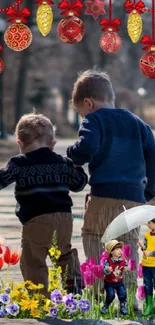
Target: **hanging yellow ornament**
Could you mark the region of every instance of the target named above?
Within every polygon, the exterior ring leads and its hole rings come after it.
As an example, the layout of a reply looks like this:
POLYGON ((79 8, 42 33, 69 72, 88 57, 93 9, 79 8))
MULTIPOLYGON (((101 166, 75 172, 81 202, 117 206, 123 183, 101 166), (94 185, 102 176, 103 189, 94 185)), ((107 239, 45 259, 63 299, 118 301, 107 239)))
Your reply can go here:
POLYGON ((137 3, 136 0, 133 0, 133 2, 129 1, 131 0, 126 0, 126 2, 124 6, 125 9, 127 9, 126 13, 130 15, 129 16, 127 24, 127 28, 129 36, 131 39, 133 43, 137 43, 139 40, 141 36, 143 24, 141 16, 144 12, 145 5, 143 1, 139 0, 137 3))
POLYGON ((43 36, 47 36, 49 33, 52 27, 53 17, 52 7, 51 9, 50 5, 54 3, 50 0, 42 1, 44 0, 38 0, 37 3, 38 4, 40 4, 37 11, 37 18, 36 16, 37 23, 39 30, 43 36))
POLYGON ((128 33, 133 43, 137 43, 139 40, 141 36, 142 30, 142 19, 140 15, 140 13, 139 15, 135 9, 130 15, 128 19, 127 25, 128 33))

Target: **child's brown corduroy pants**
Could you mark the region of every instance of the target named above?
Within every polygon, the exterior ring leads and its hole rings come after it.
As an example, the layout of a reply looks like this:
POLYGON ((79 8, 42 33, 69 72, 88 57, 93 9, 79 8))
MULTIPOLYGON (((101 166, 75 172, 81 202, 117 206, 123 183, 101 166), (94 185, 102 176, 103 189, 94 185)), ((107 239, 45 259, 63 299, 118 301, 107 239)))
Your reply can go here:
POLYGON ((80 264, 79 262, 77 250, 71 248, 71 241, 73 226, 73 219, 71 213, 63 213, 55 213, 47 214, 35 217, 30 220, 23 225, 22 240, 22 253, 20 262, 20 266, 23 277, 25 281, 30 279, 34 284, 42 283, 44 286, 42 293, 48 296, 47 292, 48 284, 48 268, 46 264, 46 259, 49 254, 48 251, 52 244, 53 234, 55 230, 57 235, 57 240, 58 246, 61 251, 61 255, 57 262, 57 265, 62 267, 62 273, 63 275, 68 264, 68 280, 72 282, 76 279, 77 283, 81 281, 80 264))

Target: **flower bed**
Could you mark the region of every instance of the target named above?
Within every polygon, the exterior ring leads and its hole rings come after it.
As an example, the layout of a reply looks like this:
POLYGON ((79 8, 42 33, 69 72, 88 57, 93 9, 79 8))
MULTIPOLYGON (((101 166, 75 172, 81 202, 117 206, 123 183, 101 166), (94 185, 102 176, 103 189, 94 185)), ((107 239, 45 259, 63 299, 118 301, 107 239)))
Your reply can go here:
MULTIPOLYGON (((100 282, 103 277, 103 267, 106 256, 105 251, 101 256, 100 261, 100 265, 97 265, 95 259, 91 258, 88 262, 81 265, 81 272, 84 278, 85 287, 82 292, 82 296, 78 294, 75 295, 67 293, 65 286, 65 280, 62 282, 61 273, 61 268, 56 266, 57 260, 61 253, 57 247, 56 236, 54 236, 53 245, 49 252, 53 267, 49 269, 49 285, 50 299, 47 299, 41 292, 43 285, 41 284, 36 285, 30 281, 23 282, 16 284, 12 281, 8 282, 8 271, 11 265, 18 263, 20 256, 17 252, 12 252, 3 242, 0 246, 0 268, 2 268, 5 262, 8 266, 6 273, 5 281, 1 280, 0 297, 0 318, 16 319, 33 318, 45 319, 50 317, 54 319, 72 320, 77 319, 77 320, 88 319, 97 320, 116 319, 120 320, 125 319, 135 320, 139 318, 133 308, 133 301, 136 289, 135 287, 128 291, 128 316, 122 316, 114 304, 111 305, 107 314, 103 316, 100 311, 105 299, 104 294, 100 293, 100 282), (98 281, 98 293, 96 296, 95 285, 96 281, 98 281)), ((131 259, 131 252, 128 246, 124 252, 129 260, 129 267, 130 271, 135 270, 135 262, 131 259)), ((140 286, 137 290, 137 296, 139 300, 145 299, 144 291, 144 287, 140 286)), ((138 273, 141 278, 142 276, 142 268, 140 264, 138 267, 138 273)), ((67 268, 66 270, 66 279, 67 277, 67 268)))

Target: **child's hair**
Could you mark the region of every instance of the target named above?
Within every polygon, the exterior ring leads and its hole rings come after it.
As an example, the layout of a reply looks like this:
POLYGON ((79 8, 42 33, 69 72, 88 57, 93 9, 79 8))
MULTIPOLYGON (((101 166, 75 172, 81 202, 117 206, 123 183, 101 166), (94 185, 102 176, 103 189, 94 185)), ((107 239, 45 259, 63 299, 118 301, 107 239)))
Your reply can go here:
POLYGON ((30 113, 32 114, 26 114, 22 116, 17 125, 15 130, 16 138, 20 140, 24 145, 25 147, 29 145, 35 141, 36 139, 41 140, 39 141, 45 140, 48 144, 55 139, 55 128, 51 122, 47 117, 42 114, 30 113))
POLYGON ((155 218, 150 221, 154 223, 155 223, 155 218))
POLYGON ((73 103, 75 106, 82 102, 85 98, 91 98, 98 100, 103 100, 104 102, 108 102, 110 103, 115 101, 115 95, 113 89, 112 84, 109 77, 107 73, 101 71, 96 69, 91 69, 93 70, 88 70, 80 74, 78 78, 74 84, 72 95, 72 99, 73 103))

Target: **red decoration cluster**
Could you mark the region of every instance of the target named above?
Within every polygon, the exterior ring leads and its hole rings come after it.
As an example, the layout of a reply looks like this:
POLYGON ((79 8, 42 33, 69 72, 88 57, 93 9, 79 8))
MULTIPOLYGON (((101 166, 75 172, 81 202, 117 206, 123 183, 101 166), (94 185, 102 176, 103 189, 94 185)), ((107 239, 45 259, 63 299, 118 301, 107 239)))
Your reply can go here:
POLYGON ((83 7, 84 7, 81 1, 80 0, 76 0, 74 3, 71 1, 68 2, 67 0, 62 0, 58 6, 58 8, 62 10, 61 15, 66 16, 68 16, 70 13, 71 12, 76 16, 80 16, 81 14, 80 12, 83 7))
POLYGON ((98 19, 99 15, 107 13, 106 12, 104 8, 104 4, 103 0, 102 2, 98 0, 87 0, 89 1, 85 1, 86 6, 87 8, 85 12, 86 15, 92 15, 94 19, 98 19))
POLYGON ((21 9, 23 10, 18 10, 18 9, 16 10, 12 8, 8 10, 6 14, 7 16, 11 16, 11 17, 8 21, 12 23, 13 23, 18 19, 19 19, 24 23, 26 23, 28 20, 24 17, 26 17, 30 16, 31 12, 26 8, 21 9))
POLYGON ((139 64, 140 69, 141 71, 145 76, 150 78, 153 79, 155 78, 155 51, 150 51, 146 53, 141 57, 139 64))
POLYGON ((85 30, 84 29, 84 25, 82 21, 82 20, 77 17, 73 15, 80 16, 80 11, 83 7, 83 5, 80 0, 76 0, 74 3, 71 1, 69 2, 65 0, 62 0, 58 7, 58 8, 62 10, 61 15, 65 16, 69 16, 69 17, 62 19, 58 25, 57 30, 57 32, 60 38, 63 42, 71 44, 76 43, 81 41, 84 35, 85 30))
POLYGON ((133 3, 129 0, 127 0, 125 4, 124 3, 124 8, 127 9, 126 13, 129 14, 133 12, 134 9, 135 11, 136 9, 137 13, 142 14, 144 13, 145 4, 144 2, 140 0, 136 3, 133 3))

